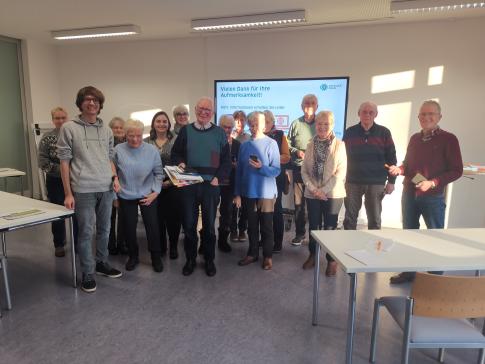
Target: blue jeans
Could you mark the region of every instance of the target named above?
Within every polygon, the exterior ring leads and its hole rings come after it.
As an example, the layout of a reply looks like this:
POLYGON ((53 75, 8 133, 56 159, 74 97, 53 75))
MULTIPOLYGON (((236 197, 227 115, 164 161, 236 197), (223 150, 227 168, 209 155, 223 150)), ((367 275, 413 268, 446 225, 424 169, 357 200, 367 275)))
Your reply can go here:
POLYGON ((101 262, 106 263, 108 259, 108 244, 110 228, 110 221, 114 196, 112 191, 104 192, 80 193, 74 193, 76 218, 78 225, 78 241, 77 249, 80 261, 81 270, 83 274, 93 274, 95 271, 95 262, 92 252, 92 239, 96 225, 96 262, 101 262))
POLYGON ((444 228, 445 213, 446 203, 445 205, 444 195, 434 196, 415 196, 414 192, 403 191, 402 198, 402 205, 403 227, 405 229, 419 229, 420 225, 419 221, 421 214, 428 229, 440 229, 444 228))

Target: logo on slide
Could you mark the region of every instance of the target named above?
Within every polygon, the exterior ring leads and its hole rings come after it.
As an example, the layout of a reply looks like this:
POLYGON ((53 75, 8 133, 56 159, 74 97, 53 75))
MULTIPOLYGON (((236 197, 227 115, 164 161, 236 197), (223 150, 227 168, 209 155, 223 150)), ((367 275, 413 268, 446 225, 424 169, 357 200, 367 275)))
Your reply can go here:
POLYGON ((320 88, 322 91, 326 91, 328 87, 327 84, 323 83, 324 84, 321 84, 320 88))

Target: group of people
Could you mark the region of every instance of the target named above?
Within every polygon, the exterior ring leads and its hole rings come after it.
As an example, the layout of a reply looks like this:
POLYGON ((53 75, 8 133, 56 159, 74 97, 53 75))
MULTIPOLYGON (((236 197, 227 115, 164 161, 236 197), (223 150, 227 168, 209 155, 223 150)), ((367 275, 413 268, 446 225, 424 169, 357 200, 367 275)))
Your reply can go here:
MULTIPOLYGON (((205 272, 210 277, 216 275, 215 248, 225 253, 232 250, 229 241, 249 241, 247 253, 237 264, 245 266, 258 261, 262 247, 262 269, 272 270, 272 255, 281 251, 283 238, 282 194, 288 190, 288 168, 293 172, 296 235, 291 244, 299 246, 305 238, 307 214, 310 230, 337 228, 339 211, 345 203, 344 229, 356 229, 358 214, 364 197, 369 229, 379 229, 381 225, 382 198, 393 191, 396 176, 404 174, 403 211, 403 228, 419 228, 419 215, 423 215, 428 228, 444 227, 444 186, 461 176, 462 164, 458 142, 455 136, 438 128, 441 112, 439 104, 433 100, 424 102, 418 115, 423 130, 411 138, 404 163, 398 168, 394 144, 389 129, 374 123, 378 106, 367 101, 359 107, 359 123, 347 129, 341 141, 334 134, 334 114, 330 111, 318 111, 318 101, 315 95, 304 95, 301 106, 304 115, 291 123, 287 139, 283 132, 275 128, 275 117, 270 110, 252 112, 248 115, 241 111, 221 116, 217 125, 213 123, 214 105, 212 99, 203 96, 195 105, 195 121, 189 124, 189 111, 183 104, 173 109, 174 127, 167 112, 160 111, 153 116, 149 136, 143 139, 145 125, 138 120, 113 118, 107 127, 98 116, 104 105, 104 94, 93 86, 87 86, 78 91, 76 102, 81 114, 67 122, 67 111, 58 107, 51 112, 55 129, 43 135, 39 147, 39 165, 46 173, 46 185, 50 201, 75 210, 75 241, 82 272, 81 290, 93 293, 96 289, 95 274, 115 278, 123 274, 108 263, 108 255, 127 254, 126 271, 135 270, 140 261, 136 230, 139 210, 143 219, 153 271, 163 272, 162 258, 168 252, 170 259, 177 259, 179 235, 183 227, 185 262, 181 273, 187 276, 195 272, 197 254, 203 255, 205 272), (204 182, 175 188, 162 169, 169 164, 201 175, 204 182), (216 238, 215 223, 218 206, 220 215, 218 233, 216 238), (92 241, 95 233, 96 250, 93 258, 92 241), (424 177, 416 183, 414 176, 418 174, 424 177), (203 228, 197 230, 200 217, 203 228), (244 132, 247 123, 250 134, 244 132)), ((56 257, 64 256, 65 232, 63 223, 53 223, 52 228, 56 257)), ((315 242, 310 235, 308 259, 302 264, 305 270, 315 265, 315 242)), ((338 266, 328 254, 327 276, 335 276, 338 266)), ((412 279, 412 274, 404 273, 394 278, 395 283, 412 279)))

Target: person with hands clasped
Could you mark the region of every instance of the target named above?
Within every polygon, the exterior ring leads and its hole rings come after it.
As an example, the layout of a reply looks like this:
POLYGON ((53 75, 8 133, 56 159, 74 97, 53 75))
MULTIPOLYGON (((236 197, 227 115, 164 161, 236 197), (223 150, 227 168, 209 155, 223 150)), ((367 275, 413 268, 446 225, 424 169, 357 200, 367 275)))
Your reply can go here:
POLYGON ((248 226, 249 248, 246 256, 237 263, 241 266, 245 266, 257 261, 259 256, 259 238, 261 232, 261 240, 263 248, 263 270, 272 270, 272 255, 274 242, 273 229, 273 217, 274 205, 277 195, 276 177, 280 174, 280 155, 277 142, 264 134, 265 126, 265 117, 262 112, 256 111, 250 114, 248 118, 251 135, 251 139, 241 145, 236 169, 235 192, 234 204, 238 207, 242 207, 246 210, 248 219, 248 226))
POLYGON ((128 245, 129 258, 125 266, 128 271, 134 270, 139 263, 139 252, 136 233, 138 218, 138 207, 140 207, 148 242, 148 249, 151 254, 152 267, 155 272, 161 272, 163 268, 161 257, 160 235, 158 221, 157 198, 161 190, 163 175, 162 164, 159 151, 153 145, 143 142, 143 136, 144 124, 137 120, 129 120, 125 122, 126 142, 115 147, 114 161, 119 179, 121 189, 118 194, 120 210, 125 226, 125 235, 128 245))
MULTIPOLYGON (((347 166, 347 158, 344 142, 336 138, 333 132, 334 124, 334 114, 330 111, 320 111, 315 118, 316 134, 308 144, 301 171, 303 181, 305 185, 305 197, 307 201, 309 224, 309 230, 336 230, 339 212, 346 194, 345 185, 347 166)), ((310 255, 303 265, 303 269, 309 269, 314 267, 316 258, 315 253, 316 242, 309 232, 309 245, 310 255)), ((337 269, 337 264, 328 253, 326 256, 327 262, 326 276, 335 276, 337 269)))

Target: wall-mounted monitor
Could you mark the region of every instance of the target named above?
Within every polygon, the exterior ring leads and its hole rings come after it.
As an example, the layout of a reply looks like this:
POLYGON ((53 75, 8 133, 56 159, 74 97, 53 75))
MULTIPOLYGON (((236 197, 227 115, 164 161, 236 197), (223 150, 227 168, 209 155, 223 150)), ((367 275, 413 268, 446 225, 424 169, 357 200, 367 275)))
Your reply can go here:
POLYGON ((237 110, 242 110, 247 114, 253 111, 271 110, 275 116, 275 123, 277 128, 287 132, 292 121, 303 115, 301 104, 303 96, 307 94, 315 94, 318 99, 319 106, 317 111, 332 110, 335 116, 335 126, 334 130, 337 137, 341 139, 345 130, 349 83, 349 77, 320 77, 316 78, 268 79, 214 80, 214 95, 216 103, 216 120, 224 114, 231 114, 237 110))

